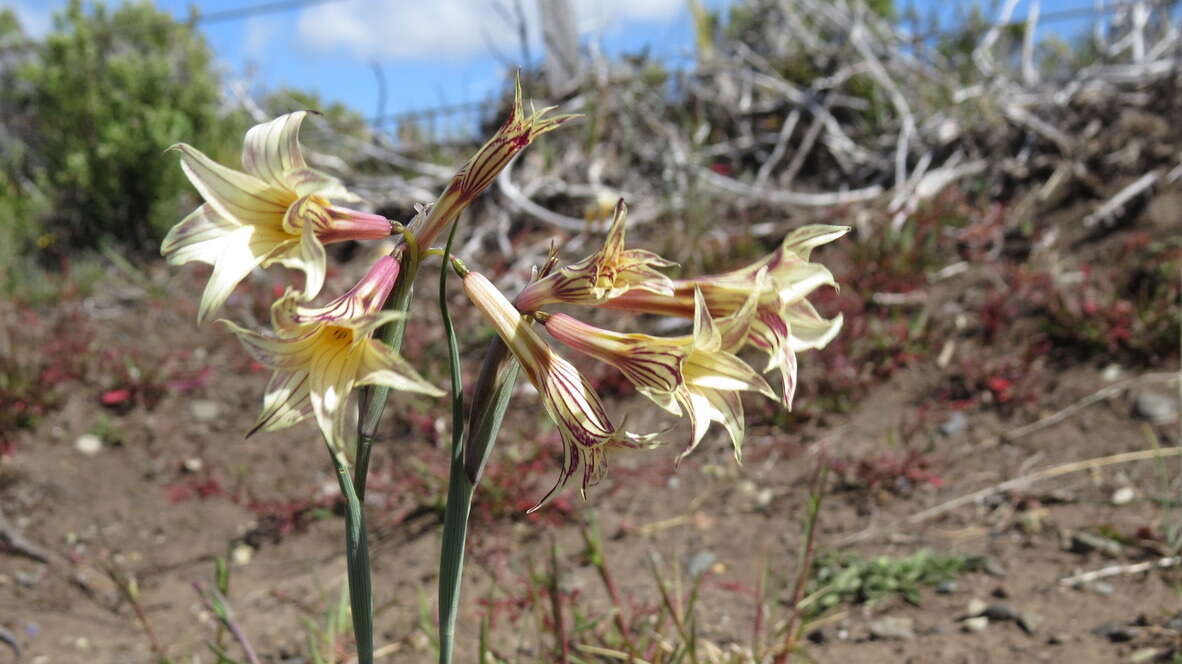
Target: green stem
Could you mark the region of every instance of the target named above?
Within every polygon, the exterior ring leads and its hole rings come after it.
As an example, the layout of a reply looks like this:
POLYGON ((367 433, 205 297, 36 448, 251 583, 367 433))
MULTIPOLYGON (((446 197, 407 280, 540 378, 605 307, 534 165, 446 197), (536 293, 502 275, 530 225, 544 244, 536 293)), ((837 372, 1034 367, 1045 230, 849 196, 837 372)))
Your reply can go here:
POLYGON ((348 462, 343 453, 328 446, 342 494, 346 500, 346 531, 345 535, 347 571, 353 625, 357 648, 358 664, 373 664, 373 645, 372 586, 365 516, 362 503, 348 469, 348 462))
MULTIPOLYGON (((346 522, 346 556, 353 626, 357 644, 358 664, 373 664, 373 615, 371 566, 369 555, 364 503, 372 445, 389 396, 389 388, 384 386, 372 386, 361 389, 359 397, 360 411, 355 469, 352 478, 349 474, 347 460, 339 450, 329 448, 341 490, 347 501, 346 522)), ((404 244, 401 252, 399 277, 392 294, 385 304, 386 308, 404 312, 409 308, 413 282, 418 270, 421 256, 417 243, 409 232, 403 232, 404 244)), ((387 324, 379 333, 382 341, 396 352, 400 349, 406 328, 406 318, 387 324)))
MULTIPOLYGON (((383 386, 368 386, 360 390, 360 413, 355 470, 353 480, 355 490, 360 500, 364 501, 372 446, 387 402, 390 388, 383 386)), ((400 273, 391 295, 386 304, 387 309, 404 312, 409 309, 412 288, 421 260, 419 249, 412 236, 407 232, 404 236, 406 243, 402 253, 400 273)), ((388 323, 378 334, 383 342, 396 352, 400 350, 404 336, 407 318, 388 323)))
POLYGON ((458 611, 465 551, 467 528, 474 488, 463 471, 462 455, 453 455, 451 466, 440 563, 439 612, 440 664, 450 664, 453 657, 456 618, 458 611))
POLYGON ((450 664, 453 656, 456 617, 458 610, 464 560, 467 529, 474 487, 464 471, 463 435, 464 427, 463 389, 457 342, 446 299, 446 283, 449 270, 449 257, 456 227, 452 226, 444 252, 439 284, 439 304, 448 348, 451 371, 452 443, 448 494, 444 517, 444 528, 440 562, 439 603, 439 664, 450 664))

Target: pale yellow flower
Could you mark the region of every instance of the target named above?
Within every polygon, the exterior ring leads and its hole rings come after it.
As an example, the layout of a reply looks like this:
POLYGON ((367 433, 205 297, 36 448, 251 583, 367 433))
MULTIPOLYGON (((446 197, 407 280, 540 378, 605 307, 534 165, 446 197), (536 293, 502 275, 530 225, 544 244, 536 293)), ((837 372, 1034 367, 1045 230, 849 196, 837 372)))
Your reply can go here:
POLYGON ((523 311, 532 312, 547 304, 558 302, 585 305, 598 305, 631 290, 665 296, 674 296, 674 284, 668 277, 654 269, 677 265, 652 252, 638 249, 624 250, 627 208, 621 198, 616 204, 613 221, 602 248, 595 253, 575 263, 560 269, 548 276, 527 286, 516 299, 516 305, 523 311))
POLYGON ((298 130, 307 112, 299 111, 253 127, 246 134, 242 159, 244 172, 222 166, 187 144, 176 144, 173 148, 181 153, 181 167, 206 202, 169 231, 160 249, 172 265, 198 261, 215 266, 200 301, 198 322, 205 322, 224 302, 236 286, 253 268, 277 263, 305 272, 304 296, 310 298, 320 293, 326 270, 325 244, 347 240, 384 238, 391 233, 391 223, 382 216, 333 205, 329 199, 348 200, 352 198, 337 179, 307 166, 298 141, 298 130))
POLYGON ((515 156, 539 136, 555 129, 565 122, 578 116, 574 115, 545 116, 556 107, 549 107, 533 111, 527 116, 522 101, 522 92, 519 79, 515 85, 515 97, 509 116, 499 129, 457 172, 445 190, 424 215, 412 221, 409 228, 422 248, 426 248, 481 193, 488 187, 515 156))
POLYGON ((602 303, 603 307, 638 312, 691 318, 696 315, 695 294, 700 291, 712 315, 719 318, 731 316, 755 296, 754 313, 749 322, 743 322, 747 333, 723 348, 733 352, 750 343, 769 355, 769 361, 764 371, 780 370, 783 383, 781 402, 791 408, 796 383, 797 359, 794 353, 823 347, 839 333, 843 320, 840 314, 831 319, 822 318, 806 297, 819 287, 837 285, 830 270, 821 264, 810 262, 812 248, 841 238, 850 228, 841 226, 811 225, 797 230, 786 237, 777 251, 747 266, 726 273, 672 281, 673 292, 670 296, 636 288, 602 303))
POLYGON ((744 430, 743 408, 738 392, 755 391, 775 400, 775 393, 759 373, 734 354, 725 350, 726 345, 736 343, 728 334, 740 339, 745 335, 753 313, 755 299, 727 319, 714 321, 699 289, 695 294, 697 304, 693 335, 674 337, 659 337, 636 333, 623 333, 592 326, 565 314, 534 314, 552 336, 566 345, 617 368, 636 387, 637 391, 674 415, 685 415, 691 423, 691 441, 679 459, 690 453, 700 443, 712 421, 722 424, 730 436, 736 458, 740 462, 744 430))
POLYGON ((445 393, 427 382, 396 352, 372 337, 374 331, 386 323, 406 315, 400 312, 382 311, 381 307, 397 278, 400 263, 388 256, 380 259, 364 278, 345 294, 323 307, 310 307, 300 304, 300 294, 290 291, 272 306, 272 320, 277 336, 264 336, 222 319, 218 321, 238 336, 252 356, 275 371, 265 391, 263 410, 251 431, 284 429, 314 414, 321 431, 334 449, 346 450, 344 430, 345 404, 354 387, 364 385, 382 385, 401 390, 441 397, 445 393))
POLYGON ((571 364, 553 351, 531 326, 531 320, 524 317, 500 291, 483 276, 457 264, 457 270, 462 276, 465 293, 493 327, 519 362, 526 375, 537 390, 547 412, 558 428, 563 446, 563 463, 558 481, 530 512, 540 508, 582 465, 583 471, 582 491, 599 481, 605 470, 605 451, 615 447, 637 447, 650 441, 653 436, 643 436, 617 429, 612 423, 599 397, 582 374, 571 364))

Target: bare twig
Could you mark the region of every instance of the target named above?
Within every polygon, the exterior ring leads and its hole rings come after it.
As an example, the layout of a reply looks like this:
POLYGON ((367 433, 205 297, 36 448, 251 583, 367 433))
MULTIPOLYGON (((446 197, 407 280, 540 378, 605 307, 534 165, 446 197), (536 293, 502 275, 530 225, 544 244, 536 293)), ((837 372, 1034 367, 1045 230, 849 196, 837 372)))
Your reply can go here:
POLYGON ((1135 574, 1156 569, 1164 569, 1175 566, 1182 565, 1182 556, 1161 558, 1157 560, 1131 564, 1114 565, 1074 575, 1060 579, 1060 584, 1066 586, 1076 586, 1112 576, 1135 574))
POLYGON ((1013 441, 1054 425, 1072 416, 1081 410, 1090 406, 1118 395, 1133 385, 1144 382, 1168 382, 1177 379, 1176 374, 1162 372, 1142 375, 1120 381, 1096 391, 1065 408, 1032 423, 1017 428, 1003 434, 1000 438, 1007 441, 1013 441))
POLYGON ((1144 175, 1122 189, 1082 220, 1083 226, 1089 228, 1103 221, 1109 220, 1116 216, 1125 205, 1157 183, 1160 177, 1160 173, 1155 171, 1144 175))
POLYGON ((734 179, 722 175, 702 167, 697 173, 704 183, 713 188, 726 193, 748 197, 770 203, 814 207, 825 207, 867 201, 878 197, 884 192, 883 187, 876 185, 850 191, 815 193, 773 189, 759 189, 734 179))
POLYGON ((13 653, 16 661, 20 660, 22 656, 22 651, 16 637, 10 632, 0 627, 0 643, 3 643, 9 647, 13 653))
POLYGON ((0 510, 0 544, 10 552, 41 563, 50 563, 48 552, 27 539, 19 529, 8 518, 4 513, 0 510))
POLYGON ((775 148, 758 170, 755 181, 755 186, 761 188, 765 186, 772 170, 777 166, 787 150, 788 143, 800 119, 801 114, 799 109, 794 109, 783 122, 775 148))
POLYGON ((571 217, 554 212, 539 205, 530 199, 512 180, 511 174, 516 158, 504 168, 497 178, 497 184, 499 189, 514 206, 538 220, 572 232, 583 232, 595 230, 590 223, 584 220, 571 217))
POLYGON ((1021 72, 1023 85, 1029 88, 1039 84, 1038 72, 1034 64, 1035 36, 1040 10, 1040 0, 1032 0, 1029 7, 1023 40, 1021 72))
POLYGON ((916 525, 956 509, 1011 490, 1025 487, 1036 482, 1077 472, 1106 466, 1145 460, 1154 460, 1182 455, 1182 446, 1177 446, 1124 453, 1054 466, 1000 483, 940 504, 883 527, 870 529, 847 537, 840 541, 841 546, 864 540, 884 530, 893 530, 900 525, 916 525))
POLYGON ((1018 0, 1006 0, 998 17, 972 54, 973 61, 986 78, 992 77, 995 72, 995 63, 992 50, 1001 35, 1003 29, 1010 21, 1018 0))

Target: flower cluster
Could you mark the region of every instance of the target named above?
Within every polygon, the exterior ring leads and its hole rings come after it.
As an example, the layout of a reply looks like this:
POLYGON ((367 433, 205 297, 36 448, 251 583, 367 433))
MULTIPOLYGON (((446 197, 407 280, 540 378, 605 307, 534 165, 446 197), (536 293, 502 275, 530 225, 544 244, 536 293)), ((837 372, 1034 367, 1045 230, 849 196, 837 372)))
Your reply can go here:
POLYGON ((615 447, 635 447, 652 439, 614 427, 600 400, 583 377, 547 345, 531 327, 536 321, 557 342, 620 370, 638 392, 675 416, 686 416, 690 425, 690 440, 679 460, 699 445, 713 421, 723 425, 731 440, 736 458, 740 460, 745 427, 740 392, 757 392, 791 407, 796 381, 796 352, 825 345, 840 331, 842 319, 824 319, 806 299, 818 286, 836 285, 828 268, 809 261, 812 249, 846 234, 848 227, 809 225, 789 235, 775 253, 745 267, 721 274, 674 281, 656 270, 675 264, 647 251, 624 248, 626 208, 621 199, 602 249, 530 283, 512 303, 485 278, 457 263, 468 296, 484 314, 521 365, 559 429, 565 450, 559 486, 583 465, 583 488, 603 475, 603 451, 615 447), (541 307, 559 303, 691 318, 693 334, 669 338, 597 328, 568 314, 543 312, 541 307), (777 369, 784 385, 779 396, 764 378, 736 354, 750 344, 770 357, 765 372, 777 369))
MULTIPOLYGON (((456 260, 465 293, 494 329, 503 345, 489 357, 496 365, 515 359, 536 389, 562 440, 563 461, 558 480, 534 510, 581 468, 583 491, 602 476, 608 449, 649 446, 656 435, 635 433, 616 426, 588 380, 549 345, 540 333, 619 370, 641 394, 672 415, 687 417, 691 434, 682 457, 700 444, 712 423, 722 424, 740 460, 744 433, 742 392, 756 392, 791 406, 796 385, 797 352, 826 345, 841 329, 842 318, 824 319, 806 299, 818 287, 836 285, 828 268, 810 261, 812 249, 845 235, 846 227, 813 225, 790 234, 775 253, 729 273, 673 280, 659 270, 676 265, 649 251, 625 248, 627 208, 620 199, 601 250, 561 268, 555 258, 512 302, 483 276, 456 260), (668 337, 601 329, 567 314, 543 311, 554 303, 681 317, 692 320, 692 334, 668 337), (739 355, 749 345, 768 355, 763 372, 753 369, 739 355), (783 386, 778 395, 762 374, 776 370, 783 386)), ((278 264, 304 272, 303 288, 289 289, 271 307, 272 332, 264 334, 223 319, 217 322, 239 338, 254 357, 273 370, 254 431, 280 429, 312 417, 333 450, 346 451, 346 405, 355 386, 372 385, 436 396, 444 394, 388 346, 373 338, 377 329, 406 315, 386 308, 388 298, 400 279, 409 281, 433 243, 524 147, 572 117, 548 115, 550 108, 525 114, 519 86, 509 116, 498 132, 461 167, 439 198, 405 226, 343 205, 356 201, 335 178, 307 166, 297 136, 307 112, 292 113, 253 127, 246 135, 241 171, 218 164, 191 146, 176 144, 183 169, 205 202, 168 233, 161 250, 171 263, 203 262, 214 266, 198 310, 198 322, 208 321, 224 304, 237 284, 253 269, 278 264), (321 307, 313 304, 326 282, 326 243, 384 238, 397 231, 407 240, 376 262, 355 286, 321 307)), ((471 411, 478 421, 494 399, 483 389, 471 411)), ((484 460, 476 458, 469 471, 476 478, 484 460)))

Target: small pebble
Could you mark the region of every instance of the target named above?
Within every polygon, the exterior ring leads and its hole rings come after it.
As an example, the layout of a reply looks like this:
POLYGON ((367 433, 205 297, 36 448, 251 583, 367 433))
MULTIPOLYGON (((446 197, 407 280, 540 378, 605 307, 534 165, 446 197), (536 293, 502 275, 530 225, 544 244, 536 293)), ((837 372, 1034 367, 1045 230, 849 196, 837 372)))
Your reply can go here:
POLYGON ((1032 535, 1038 534, 1042 532, 1044 527, 1044 519, 1048 516, 1049 512, 1042 507, 1037 509, 1031 509, 1021 512, 1018 517, 1018 523, 1019 527, 1025 534, 1032 535))
POLYGON ((1071 534, 1069 549, 1072 553, 1085 554, 1094 551, 1098 551, 1108 556, 1115 557, 1121 554, 1122 548, 1119 542, 1103 537, 1084 532, 1075 532, 1071 534))
POLYGON ((911 618, 905 617, 887 616, 871 622, 868 625, 871 636, 876 639, 883 640, 910 640, 915 638, 914 627, 914 622, 911 618))
POLYGON ((978 616, 964 620, 962 624, 964 631, 972 633, 979 633, 985 631, 989 624, 989 618, 984 616, 978 616))
POLYGON ((945 580, 936 586, 936 593, 946 595, 955 593, 958 589, 958 585, 956 581, 952 580, 945 580))
POLYGON ((974 617, 979 616, 984 613, 988 605, 982 600, 975 598, 970 600, 967 606, 967 615, 974 617))
POLYGON ((190 411, 194 418, 198 420, 207 422, 217 419, 220 414, 221 406, 217 401, 200 399, 192 401, 189 405, 190 411))
POLYGON ((1111 382, 1119 379, 1124 374, 1122 367, 1119 365, 1114 363, 1108 365, 1102 370, 1101 375, 1102 379, 1106 382, 1111 382))
POLYGON ((1142 391, 1135 396, 1132 410, 1133 416, 1158 424, 1164 424, 1176 421, 1178 417, 1178 395, 1171 395, 1150 391, 1142 391))
POLYGON ((687 566, 690 577, 696 577, 710 569, 718 558, 710 551, 698 551, 691 557, 687 566))
POLYGON ((993 620, 1001 621, 1006 620, 1018 620, 1020 615, 1014 608, 1007 604, 1001 603, 996 603, 988 606, 981 615, 986 616, 993 620))
POLYGON ((998 578, 1004 577, 1007 575, 1007 571, 998 559, 991 556, 985 556, 982 563, 982 568, 985 573, 998 578))
POLYGON ((232 563, 239 566, 244 566, 250 563, 253 557, 254 550, 251 546, 244 544, 240 544, 234 548, 231 554, 232 563))
POLYGON ((1091 630, 1094 635, 1106 638, 1111 641, 1119 643, 1133 640, 1137 635, 1139 631, 1135 628, 1127 626, 1119 622, 1112 621, 1102 624, 1091 630))
POLYGON ((1156 658, 1161 652, 1158 648, 1146 647, 1134 651, 1129 657, 1127 661, 1131 664, 1137 664, 1150 661, 1156 658))
POLYGON ((1093 592, 1102 596, 1109 596, 1113 594, 1114 588, 1112 584, 1101 581, 1097 581, 1088 585, 1088 588, 1093 592))
POLYGON ((417 630, 411 634, 408 640, 413 650, 421 652, 425 651, 431 646, 431 639, 426 633, 421 630, 417 630))
POLYGON ((1117 506, 1128 504, 1135 498, 1136 494, 1135 490, 1131 487, 1126 487, 1117 488, 1111 496, 1110 501, 1112 505, 1117 506))
POLYGON ((199 472, 203 467, 203 460, 198 457, 191 457, 184 460, 183 467, 185 471, 193 473, 199 472))
POLYGON ((1017 617, 1017 624, 1029 635, 1033 635, 1043 623, 1043 617, 1036 613, 1028 611, 1022 611, 1017 617))
POLYGON ((75 449, 84 455, 91 456, 98 454, 103 449, 103 443, 101 438, 93 434, 87 434, 80 436, 75 442, 75 449))
POLYGON ((948 417, 939 427, 940 432, 946 436, 951 436, 964 431, 968 428, 968 418, 962 411, 954 411, 948 417))

